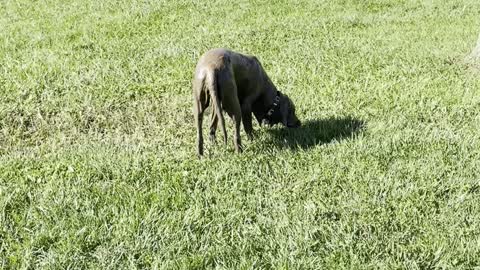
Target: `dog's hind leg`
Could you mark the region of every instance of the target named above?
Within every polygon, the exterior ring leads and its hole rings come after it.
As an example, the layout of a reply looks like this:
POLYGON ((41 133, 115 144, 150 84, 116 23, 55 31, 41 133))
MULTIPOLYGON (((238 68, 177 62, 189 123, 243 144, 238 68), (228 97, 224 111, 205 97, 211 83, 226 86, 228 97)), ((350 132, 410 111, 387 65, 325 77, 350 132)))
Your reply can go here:
POLYGON ((197 146, 197 153, 200 158, 203 154, 203 134, 202 130, 203 114, 206 108, 209 104, 209 99, 210 99, 208 91, 206 91, 205 86, 205 78, 195 78, 193 81, 193 109, 194 119, 197 131, 197 138, 196 142, 197 146))
POLYGON ((215 135, 217 127, 218 121, 218 117, 214 110, 212 110, 211 116, 211 120, 210 129, 209 138, 212 143, 215 143, 216 140, 215 135))
POLYGON ((237 153, 241 153, 242 151, 242 147, 240 133, 241 120, 242 118, 240 106, 236 106, 239 108, 234 108, 234 111, 232 115, 233 120, 235 125, 234 132, 234 143, 235 149, 237 153))
POLYGON ((233 120, 234 124, 234 143, 235 149, 237 153, 242 153, 242 147, 240 135, 240 129, 242 118, 242 112, 237 92, 237 87, 231 70, 222 70, 219 77, 218 83, 223 95, 222 101, 222 105, 233 120))
MULTIPOLYGON (((227 135, 225 127, 225 122, 224 117, 222 111, 222 101, 220 98, 218 80, 217 82, 218 72, 220 71, 214 71, 208 75, 209 77, 210 82, 208 83, 209 91, 212 99, 213 113, 217 116, 211 116, 213 117, 212 121, 216 120, 215 119, 219 122, 224 136, 224 141, 226 145, 227 141, 227 135)), ((214 134, 216 129, 216 122, 214 122, 211 127, 215 129, 213 132, 214 134)))
POLYGON ((240 131, 242 120, 241 106, 240 106, 237 95, 235 94, 236 95, 232 95, 232 98, 229 103, 230 105, 228 106, 229 110, 227 111, 229 115, 232 119, 234 123, 234 137, 233 135, 234 141, 235 150, 238 154, 242 152, 242 146, 241 142, 240 131))
POLYGON ((197 131, 197 152, 198 156, 202 156, 203 154, 203 134, 202 130, 203 112, 203 107, 200 101, 195 99, 194 104, 194 115, 197 131))

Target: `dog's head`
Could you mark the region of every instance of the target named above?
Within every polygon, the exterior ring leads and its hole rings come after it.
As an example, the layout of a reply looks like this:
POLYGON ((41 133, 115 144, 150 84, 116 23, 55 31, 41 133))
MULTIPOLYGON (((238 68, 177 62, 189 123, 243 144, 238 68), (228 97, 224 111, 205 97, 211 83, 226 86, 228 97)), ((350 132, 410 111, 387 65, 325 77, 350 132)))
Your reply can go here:
POLYGON ((297 117, 295 113, 295 106, 291 100, 287 95, 283 95, 280 102, 280 110, 282 118, 282 124, 287 127, 290 128, 296 128, 301 126, 301 122, 300 121, 297 117))
POLYGON ((272 115, 268 119, 267 117, 263 118, 262 124, 269 125, 267 126, 272 126, 278 123, 282 123, 285 127, 292 128, 298 128, 301 124, 300 120, 297 117, 295 113, 295 106, 291 100, 288 96, 280 93, 280 99, 278 107, 272 115))

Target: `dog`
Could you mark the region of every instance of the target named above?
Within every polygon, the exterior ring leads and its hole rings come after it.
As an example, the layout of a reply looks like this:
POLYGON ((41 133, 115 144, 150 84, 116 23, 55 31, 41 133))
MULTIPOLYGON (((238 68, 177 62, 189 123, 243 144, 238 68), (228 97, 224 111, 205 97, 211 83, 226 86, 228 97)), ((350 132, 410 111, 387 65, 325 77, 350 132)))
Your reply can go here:
POLYGON ((295 106, 288 96, 279 92, 266 73, 260 62, 256 57, 242 54, 223 48, 207 51, 199 60, 195 69, 192 83, 194 102, 193 110, 197 131, 197 153, 200 158, 203 154, 203 134, 202 130, 203 114, 211 102, 213 109, 211 114, 210 139, 214 143, 216 130, 219 122, 222 131, 225 143, 227 143, 227 135, 223 113, 224 110, 234 120, 234 145, 237 153, 242 153, 242 147, 240 133, 240 122, 243 122, 244 129, 249 139, 253 139, 252 112, 259 123, 271 126, 280 123, 289 128, 299 127, 301 123, 295 114, 295 106))

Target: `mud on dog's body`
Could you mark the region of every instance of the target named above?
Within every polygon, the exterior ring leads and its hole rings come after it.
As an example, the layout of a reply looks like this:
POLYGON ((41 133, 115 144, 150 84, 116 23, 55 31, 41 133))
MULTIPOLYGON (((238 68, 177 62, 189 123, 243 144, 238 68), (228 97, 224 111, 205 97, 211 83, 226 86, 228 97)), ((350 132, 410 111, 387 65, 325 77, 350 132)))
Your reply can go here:
POLYGON ((281 123, 287 127, 298 127, 301 123, 295 115, 295 107, 290 99, 279 91, 271 81, 256 57, 241 54, 225 49, 214 49, 205 53, 200 59, 196 67, 193 80, 194 114, 197 130, 197 150, 199 156, 203 155, 203 134, 202 130, 203 114, 211 102, 213 108, 210 129, 210 139, 215 141, 215 131, 219 122, 226 144, 227 138, 223 114, 223 109, 233 119, 235 127, 234 136, 234 143, 237 154, 242 151, 240 132, 240 122, 243 122, 244 128, 249 138, 253 138, 252 117, 253 112, 258 122, 271 125, 281 123))

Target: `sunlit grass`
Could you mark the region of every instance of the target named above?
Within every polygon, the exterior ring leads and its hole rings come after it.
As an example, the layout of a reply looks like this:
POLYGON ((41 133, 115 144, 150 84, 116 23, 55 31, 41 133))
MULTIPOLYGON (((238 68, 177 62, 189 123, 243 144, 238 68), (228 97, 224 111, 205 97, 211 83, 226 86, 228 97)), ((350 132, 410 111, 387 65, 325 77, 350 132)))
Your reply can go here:
POLYGON ((0 2, 0 269, 66 269, 71 268, 132 269, 139 268, 200 269, 209 268, 246 269, 471 268, 480 266, 480 132, 480 80, 463 60, 475 45, 479 30, 480 4, 473 0, 437 1, 239 1, 18 1, 8 0, 0 2), (194 67, 202 52, 215 47, 224 47, 257 56, 278 88, 293 98, 304 127, 294 130, 255 127, 257 138, 253 141, 244 140, 244 154, 233 154, 233 126, 228 118, 229 145, 206 143, 206 159, 198 160, 195 154, 195 129, 193 124, 191 82, 194 67))

